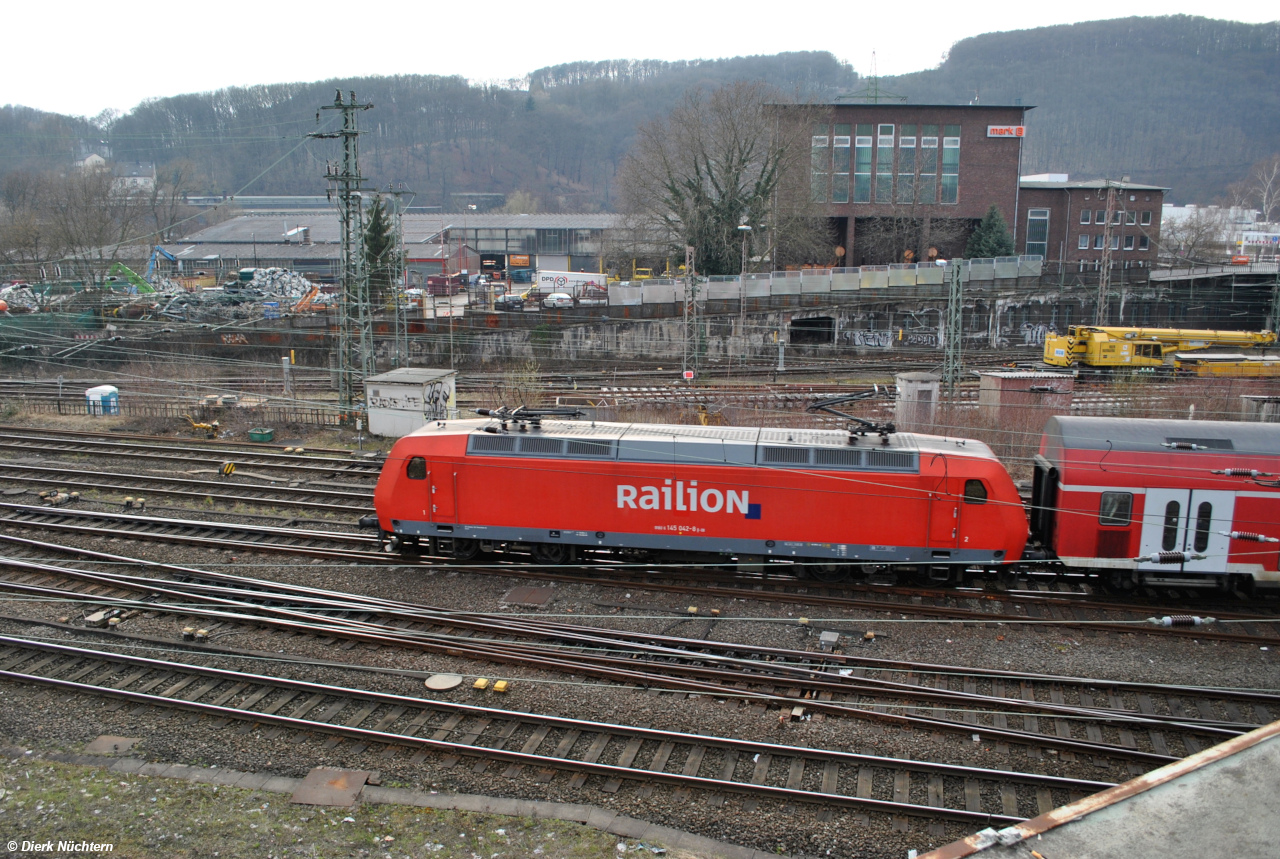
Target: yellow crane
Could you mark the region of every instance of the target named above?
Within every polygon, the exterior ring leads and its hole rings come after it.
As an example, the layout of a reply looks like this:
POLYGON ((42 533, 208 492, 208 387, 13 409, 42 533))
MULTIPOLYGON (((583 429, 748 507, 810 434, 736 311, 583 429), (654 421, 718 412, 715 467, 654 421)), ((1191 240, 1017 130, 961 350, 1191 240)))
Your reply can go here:
POLYGON ((1243 349, 1263 348, 1277 343, 1276 333, 1268 331, 1230 331, 1191 329, 1070 326, 1066 334, 1046 336, 1044 347, 1044 363, 1057 367, 1069 367, 1078 364, 1094 368, 1161 368, 1176 369, 1176 354, 1225 347, 1243 349))

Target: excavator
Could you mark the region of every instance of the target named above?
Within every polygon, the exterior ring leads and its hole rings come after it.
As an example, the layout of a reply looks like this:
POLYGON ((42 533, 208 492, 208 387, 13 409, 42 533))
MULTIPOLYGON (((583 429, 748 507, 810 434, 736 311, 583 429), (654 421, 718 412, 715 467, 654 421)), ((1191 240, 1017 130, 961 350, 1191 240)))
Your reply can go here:
POLYGON ((220 425, 219 421, 216 420, 211 423, 196 422, 192 416, 188 415, 182 415, 188 420, 191 425, 192 429, 198 433, 204 433, 207 439, 215 439, 220 425))
MULTIPOLYGON (((1044 345, 1044 363, 1054 367, 1071 367, 1078 364, 1095 372, 1138 369, 1174 372, 1196 362, 1194 353, 1222 347, 1247 350, 1260 349, 1277 344, 1277 334, 1270 331, 1224 331, 1216 330, 1069 326, 1065 335, 1048 335, 1044 345)), ((1257 357, 1240 354, 1214 354, 1215 365, 1225 368, 1230 364, 1243 366, 1259 361, 1257 357)))
POLYGON ((130 293, 154 293, 155 289, 143 278, 131 269, 120 262, 116 262, 108 269, 106 279, 110 281, 117 280, 121 277, 131 285, 130 293))

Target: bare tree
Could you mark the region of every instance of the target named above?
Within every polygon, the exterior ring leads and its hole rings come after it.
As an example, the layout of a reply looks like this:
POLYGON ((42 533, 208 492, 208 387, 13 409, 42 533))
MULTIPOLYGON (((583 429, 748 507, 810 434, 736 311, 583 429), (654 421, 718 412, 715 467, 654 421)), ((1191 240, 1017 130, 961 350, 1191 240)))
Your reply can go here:
POLYGON ((140 200, 116 188, 114 177, 110 170, 74 171, 53 181, 47 212, 48 223, 66 255, 81 266, 88 277, 96 281, 102 278, 111 264, 120 258, 122 246, 137 241, 135 233, 142 226, 144 210, 140 200))
POLYGON ((878 217, 857 219, 854 225, 854 240, 857 258, 866 264, 889 264, 927 261, 932 256, 946 259, 960 255, 973 226, 968 219, 936 218, 923 214, 917 204, 891 204, 889 214, 878 217))
POLYGON ((32 171, 21 170, 7 174, 0 192, 0 257, 5 267, 3 277, 17 279, 37 279, 41 277, 40 267, 58 257, 61 251, 55 235, 47 221, 46 207, 50 193, 50 176, 32 171))
POLYGON ((830 241, 826 221, 806 214, 807 198, 788 182, 802 158, 808 158, 806 114, 803 109, 780 111, 781 94, 762 82, 736 82, 709 92, 700 88, 690 90, 667 118, 651 122, 638 130, 636 144, 625 160, 617 177, 621 210, 628 215, 632 229, 659 242, 664 253, 683 259, 685 246, 695 247, 695 266, 701 274, 737 274, 742 264, 742 225, 752 226, 750 255, 778 260, 810 254, 815 246, 830 254, 830 241))
POLYGON ((154 225, 156 239, 163 242, 174 241, 176 228, 199 211, 187 202, 189 196, 198 191, 203 182, 195 165, 191 161, 179 160, 157 170, 156 181, 147 198, 148 220, 154 225))
POLYGON ((1221 258, 1228 250, 1228 209, 1213 207, 1198 207, 1185 218, 1164 220, 1161 227, 1160 254, 1164 258, 1182 262, 1193 262, 1221 258))
POLYGON ((1254 164, 1251 168, 1248 177, 1232 189, 1243 189, 1242 202, 1259 210, 1263 221, 1274 222, 1280 215, 1280 152, 1254 164))

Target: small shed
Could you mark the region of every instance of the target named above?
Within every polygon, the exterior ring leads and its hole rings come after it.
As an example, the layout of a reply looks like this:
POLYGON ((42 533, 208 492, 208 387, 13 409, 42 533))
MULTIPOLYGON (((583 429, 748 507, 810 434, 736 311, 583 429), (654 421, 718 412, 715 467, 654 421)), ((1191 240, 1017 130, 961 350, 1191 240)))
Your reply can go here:
POLYGON ((383 437, 402 437, 424 426, 431 421, 456 417, 456 371, 413 368, 402 368, 366 378, 363 382, 370 434, 383 437))
POLYGON ((1004 421, 1009 415, 1026 416, 1038 425, 1050 414, 1069 414, 1073 400, 1075 378, 1073 374, 1059 372, 1006 370, 980 372, 979 407, 983 416, 992 421, 1004 421))
POLYGON ((120 415, 119 396, 118 389, 114 386, 108 385, 101 385, 87 389, 85 393, 87 413, 91 415, 120 415))
POLYGON ((897 399, 895 405, 895 422, 903 429, 920 430, 934 423, 939 394, 940 375, 923 372, 905 372, 896 375, 897 399))

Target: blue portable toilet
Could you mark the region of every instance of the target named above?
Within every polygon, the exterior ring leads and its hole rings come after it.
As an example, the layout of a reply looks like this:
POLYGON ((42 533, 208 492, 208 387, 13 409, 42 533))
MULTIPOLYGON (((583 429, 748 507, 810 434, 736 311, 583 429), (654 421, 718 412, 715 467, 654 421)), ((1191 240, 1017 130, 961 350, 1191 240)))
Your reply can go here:
POLYGON ((91 415, 116 415, 120 414, 118 389, 114 386, 106 385, 100 385, 86 390, 86 401, 87 413, 91 415))

